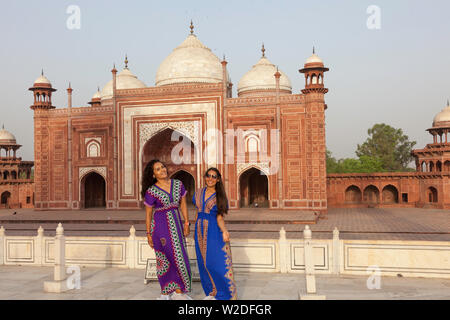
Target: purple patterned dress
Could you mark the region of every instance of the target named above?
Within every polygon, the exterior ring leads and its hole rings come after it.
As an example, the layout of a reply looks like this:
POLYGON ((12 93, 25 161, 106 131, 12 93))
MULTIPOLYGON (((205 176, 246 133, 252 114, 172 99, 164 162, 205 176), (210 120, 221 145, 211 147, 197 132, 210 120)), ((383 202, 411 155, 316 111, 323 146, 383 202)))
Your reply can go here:
POLYGON ((187 193, 181 181, 175 179, 171 179, 171 188, 169 193, 153 184, 146 192, 144 202, 146 206, 153 207, 153 212, 150 231, 153 242, 156 257, 157 267, 157 275, 161 288, 161 294, 169 294, 179 289, 184 293, 191 291, 191 273, 189 261, 186 248, 186 241, 183 232, 183 224, 180 216, 179 207, 181 200, 187 193))

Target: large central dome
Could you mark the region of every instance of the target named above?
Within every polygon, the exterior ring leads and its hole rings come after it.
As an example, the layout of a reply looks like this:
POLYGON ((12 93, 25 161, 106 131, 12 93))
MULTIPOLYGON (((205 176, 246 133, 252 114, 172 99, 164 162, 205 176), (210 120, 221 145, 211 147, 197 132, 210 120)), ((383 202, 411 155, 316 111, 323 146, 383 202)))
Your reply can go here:
POLYGON ((156 86, 160 86, 184 83, 218 83, 222 82, 223 74, 221 62, 217 56, 208 48, 192 33, 166 58, 159 67, 156 76, 156 86))

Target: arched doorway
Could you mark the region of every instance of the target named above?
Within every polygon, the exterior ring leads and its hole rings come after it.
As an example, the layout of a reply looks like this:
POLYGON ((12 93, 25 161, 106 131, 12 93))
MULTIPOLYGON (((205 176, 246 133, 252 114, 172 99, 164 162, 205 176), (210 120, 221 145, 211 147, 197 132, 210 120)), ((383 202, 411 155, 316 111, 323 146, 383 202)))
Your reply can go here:
POLYGON ((438 202, 438 194, 437 189, 433 187, 429 187, 427 190, 427 198, 428 202, 433 203, 438 202))
POLYGON ((348 203, 361 203, 362 199, 362 194, 360 189, 356 186, 352 185, 347 188, 345 192, 345 202, 348 203))
POLYGON ((106 186, 105 179, 99 174, 95 172, 91 172, 86 174, 81 181, 81 204, 83 208, 106 208, 106 186))
POLYGON ((442 171, 449 172, 450 172, 450 160, 449 162, 448 160, 444 162, 444 170, 442 171))
POLYGON ((1 198, 0 203, 2 208, 9 208, 9 200, 11 196, 11 193, 8 191, 6 191, 1 194, 1 198))
POLYGON ((382 193, 382 202, 385 204, 389 204, 398 203, 398 191, 396 187, 392 185, 387 185, 383 188, 382 193))
POLYGON ((268 179, 266 175, 260 170, 255 168, 250 168, 241 174, 239 179, 240 189, 240 208, 249 207, 269 207, 268 190, 268 179))
MULTIPOLYGON (((144 145, 142 155, 142 171, 143 171, 148 162, 154 159, 158 159, 166 165, 169 176, 178 172, 183 171, 192 177, 196 176, 197 168, 195 147, 192 141, 187 137, 181 134, 183 140, 176 141, 172 141, 172 135, 175 131, 170 128, 166 128, 149 139, 144 145), (180 146, 181 141, 185 141, 190 142, 189 150, 190 154, 185 155, 182 148, 177 152, 173 149, 180 146), (190 163, 183 163, 182 158, 185 156, 190 156, 190 163)), ((184 184, 184 180, 180 179, 184 184)), ((194 191, 195 189, 195 182, 194 184, 194 191)))
POLYGON ((374 205, 379 203, 379 191, 375 186, 371 185, 369 185, 364 189, 363 198, 364 202, 369 204, 370 205, 374 205))
POLYGON ((177 179, 181 181, 187 191, 186 197, 187 203, 188 205, 192 205, 192 198, 195 191, 195 181, 192 175, 184 170, 180 170, 171 176, 171 179, 177 179))

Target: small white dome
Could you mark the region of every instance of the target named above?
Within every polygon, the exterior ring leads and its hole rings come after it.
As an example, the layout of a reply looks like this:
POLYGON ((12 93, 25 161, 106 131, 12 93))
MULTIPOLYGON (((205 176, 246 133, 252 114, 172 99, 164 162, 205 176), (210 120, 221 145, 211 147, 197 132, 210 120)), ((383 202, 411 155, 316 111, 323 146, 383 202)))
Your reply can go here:
POLYGON ((47 84, 51 86, 51 84, 49 80, 42 74, 42 75, 37 78, 34 83, 35 84, 47 84))
POLYGON ((16 140, 15 136, 8 131, 3 128, 3 129, 0 130, 0 144, 4 144, 2 145, 9 144, 16 144, 16 140))
MULTIPOLYGON (((253 90, 276 89, 276 81, 275 74, 277 70, 276 66, 271 63, 264 55, 240 80, 238 86, 238 94, 248 91, 253 90)), ((281 74, 280 81, 280 90, 287 90, 291 92, 292 88, 290 80, 285 73, 280 70, 277 71, 281 74)))
POLYGON ((323 64, 323 61, 314 53, 306 60, 305 64, 314 63, 319 63, 323 64))
POLYGON ((101 98, 101 94, 99 90, 93 95, 91 100, 101 98))
POLYGON ((180 83, 218 83, 222 82, 223 76, 222 66, 218 57, 193 34, 190 34, 178 47, 174 49, 170 55, 165 58, 158 68, 155 81, 156 86, 161 86, 180 83))
POLYGON ((433 122, 433 127, 438 127, 439 125, 439 123, 445 122, 449 122, 450 124, 450 104, 448 103, 447 102, 447 106, 440 112, 434 117, 433 122))
MULTIPOLYGON (((144 88, 146 87, 145 83, 140 80, 133 74, 132 74, 128 68, 124 68, 116 77, 116 89, 125 89, 144 88)), ((110 80, 103 88, 100 94, 102 99, 107 99, 112 98, 113 92, 113 80, 110 80)))

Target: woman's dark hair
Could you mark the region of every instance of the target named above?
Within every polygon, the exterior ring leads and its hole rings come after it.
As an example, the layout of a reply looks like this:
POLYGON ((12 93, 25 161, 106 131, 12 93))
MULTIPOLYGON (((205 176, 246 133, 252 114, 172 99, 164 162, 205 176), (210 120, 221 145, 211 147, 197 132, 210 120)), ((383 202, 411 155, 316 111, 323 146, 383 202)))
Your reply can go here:
POLYGON ((215 187, 216 195, 216 203, 218 210, 218 214, 222 215, 228 213, 228 201, 225 190, 219 170, 217 168, 211 167, 205 173, 205 178, 209 171, 213 171, 216 173, 217 179, 215 187))
POLYGON ((153 159, 147 164, 144 170, 142 178, 142 188, 141 192, 142 198, 144 198, 147 190, 154 184, 158 181, 157 180, 154 176, 154 166, 156 163, 160 163, 165 167, 164 163, 163 163, 158 159, 153 159))

